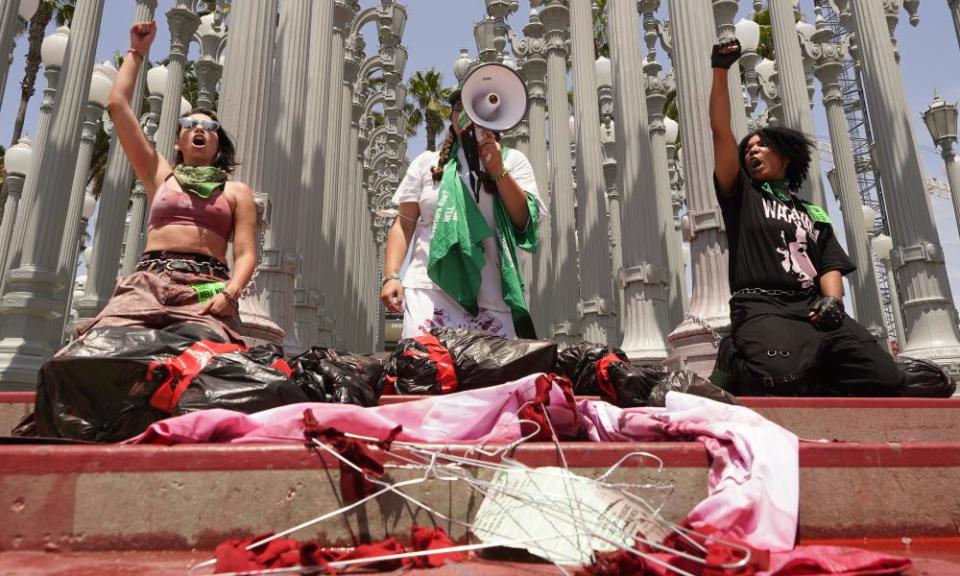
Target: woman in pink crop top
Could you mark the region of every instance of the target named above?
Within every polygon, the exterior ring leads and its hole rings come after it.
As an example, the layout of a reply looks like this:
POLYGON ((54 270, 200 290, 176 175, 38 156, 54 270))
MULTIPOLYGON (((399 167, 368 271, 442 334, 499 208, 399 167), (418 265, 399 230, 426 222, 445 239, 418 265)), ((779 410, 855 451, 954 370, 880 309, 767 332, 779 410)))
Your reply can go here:
POLYGON ((199 323, 212 331, 210 338, 240 342, 238 301, 256 266, 256 210, 252 189, 244 183, 227 179, 236 164, 234 146, 212 111, 196 109, 179 120, 179 135, 175 145, 176 155, 173 165, 149 144, 130 105, 134 87, 146 54, 156 35, 156 22, 139 22, 131 28, 129 49, 115 81, 107 105, 118 139, 146 193, 150 212, 145 249, 135 273, 120 280, 111 300, 96 318, 79 329, 81 336, 97 326, 138 326, 161 329, 180 323, 199 323), (233 247, 232 267, 226 264, 227 246, 232 241, 233 247))

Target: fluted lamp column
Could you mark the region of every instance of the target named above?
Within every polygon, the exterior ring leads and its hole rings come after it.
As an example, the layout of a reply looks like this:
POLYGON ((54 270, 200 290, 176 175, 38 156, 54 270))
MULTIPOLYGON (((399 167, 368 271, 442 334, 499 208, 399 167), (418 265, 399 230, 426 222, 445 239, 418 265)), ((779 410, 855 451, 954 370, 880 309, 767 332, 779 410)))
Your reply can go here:
POLYGON ((819 54, 814 71, 822 86, 823 101, 827 116, 829 132, 834 155, 836 187, 834 193, 839 199, 844 219, 847 250, 857 269, 847 277, 850 284, 856 319, 882 342, 886 339, 882 309, 866 230, 861 226, 862 206, 853 152, 839 79, 847 54, 845 46, 829 43, 819 45, 819 54))
POLYGON ((299 348, 294 327, 294 303, 293 292, 300 255, 297 250, 299 227, 297 211, 302 191, 299 173, 303 166, 304 126, 307 86, 303 81, 308 72, 311 15, 310 0, 286 0, 280 4, 280 19, 277 34, 277 51, 273 75, 274 105, 270 108, 269 137, 270 160, 266 168, 266 193, 269 197, 271 223, 267 231, 255 296, 260 301, 260 305, 285 332, 284 348, 291 350, 299 348))
POLYGON ((667 364, 674 368, 686 367, 705 377, 710 375, 715 362, 717 338, 729 328, 729 299, 727 243, 721 215, 714 192, 712 142, 702 135, 710 133, 708 110, 711 69, 708 61, 715 35, 709 0, 669 0, 673 30, 673 56, 678 92, 684 96, 679 101, 680 127, 688 208, 686 234, 690 240, 693 284, 690 307, 687 319, 670 334, 669 340, 673 348, 667 364))
POLYGON ((900 348, 905 355, 929 359, 947 367, 953 373, 960 373, 960 333, 957 326, 955 305, 951 292, 942 247, 926 194, 923 172, 913 132, 902 74, 894 56, 883 8, 880 4, 867 0, 854 0, 849 2, 861 60, 866 98, 875 135, 876 155, 884 188, 898 193, 885 195, 888 220, 894 243, 891 259, 903 297, 902 305, 907 343, 900 348))
POLYGON ((619 319, 612 290, 610 261, 608 249, 609 222, 604 205, 605 194, 600 139, 599 113, 596 102, 597 81, 594 55, 591 0, 568 0, 570 13, 571 57, 573 68, 574 112, 576 119, 576 176, 579 215, 580 261, 580 298, 578 306, 583 337, 589 342, 606 343, 616 342, 619 337, 619 319))
MULTIPOLYGON (((145 242, 144 224, 149 208, 146 204, 146 194, 142 182, 137 178, 130 194, 130 206, 126 222, 126 228, 124 233, 123 256, 119 275, 124 276, 134 272, 141 252, 140 248, 145 242)), ((160 114, 164 103, 164 93, 168 71, 164 65, 158 65, 149 69, 146 74, 146 79, 149 111, 141 117, 141 124, 148 142, 155 145, 155 139, 159 123, 160 114)), ((105 297, 101 305, 105 305, 110 296, 101 292, 100 297, 105 297)))
POLYGON ((100 123, 112 85, 111 75, 115 74, 116 70, 106 65, 96 65, 91 78, 87 102, 83 117, 77 161, 74 167, 66 218, 66 223, 59 249, 58 269, 62 286, 57 293, 59 311, 62 315, 61 322, 52 324, 50 336, 51 346, 56 347, 62 342, 64 329, 69 321, 69 307, 74 288, 73 281, 78 254, 78 246, 82 233, 81 227, 86 201, 88 175, 100 123))
MULTIPOLYGON (((109 155, 105 169, 100 202, 84 293, 75 304, 79 318, 92 318, 105 306, 113 292, 120 263, 121 250, 123 243, 125 220, 131 200, 131 189, 134 178, 132 168, 121 146, 117 145, 117 135, 112 134, 109 155)), ((131 105, 134 115, 139 117, 146 83, 146 63, 149 59, 149 53, 144 55, 144 62, 135 84, 131 105)), ((136 22, 153 20, 157 0, 138 0, 134 18, 136 22)))
MULTIPOLYGON (((800 44, 802 37, 796 26, 793 3, 788 0, 769 0, 768 7, 773 34, 782 107, 783 126, 798 130, 812 139, 815 135, 800 44)), ((800 196, 824 208, 825 204, 819 158, 818 154, 812 154, 808 177, 801 188, 800 196)))
MULTIPOLYGON (((273 92, 271 86, 276 40, 278 0, 234 0, 231 12, 232 22, 229 35, 229 44, 222 83, 219 115, 224 126, 233 137, 241 163, 234 174, 235 179, 246 183, 255 191, 258 210, 258 228, 257 249, 259 257, 262 247, 264 228, 268 226, 270 209, 266 174, 269 151, 267 147, 268 121, 273 92)), ((248 297, 258 291, 256 274, 246 288, 240 301, 240 313, 243 336, 250 342, 283 343, 284 331, 273 321, 257 299, 248 297)))
POLYGON ((195 39, 198 43, 200 52, 198 60, 194 64, 198 87, 197 96, 197 107, 211 110, 215 109, 216 86, 222 75, 223 67, 220 61, 221 54, 226 42, 226 30, 223 24, 216 21, 216 14, 212 12, 200 17, 200 23, 195 32, 195 39))
POLYGON ((957 38, 958 44, 960 44, 960 0, 947 0, 949 9, 950 10, 957 38))
POLYGON ((622 315, 623 338, 621 346, 631 361, 650 364, 663 362, 667 356, 666 334, 668 330, 667 273, 658 198, 658 181, 652 176, 655 170, 645 88, 645 76, 637 28, 637 11, 635 0, 609 0, 607 27, 613 73, 612 83, 616 105, 614 110, 619 188, 623 197, 623 239, 622 248, 624 304, 622 315))
POLYGON ((22 254, 19 266, 8 273, 0 305, 0 380, 6 389, 33 389, 39 369, 52 352, 47 336, 52 323, 61 321, 56 296, 60 281, 57 267, 60 243, 64 232, 71 179, 79 148, 80 124, 79 119, 88 94, 103 8, 103 0, 78 0, 73 22, 73 27, 63 66, 59 98, 55 102, 50 121, 49 133, 43 142, 39 142, 32 158, 31 177, 27 182, 27 189, 35 199, 23 217, 26 222, 22 254))
POLYGON ((4 165, 6 173, 4 184, 7 190, 7 195, 0 227, 0 272, 4 269, 13 234, 15 220, 17 215, 24 182, 30 170, 32 155, 32 147, 29 138, 21 137, 17 143, 6 150, 4 158, 4 165))
POLYGON ((0 6, 0 96, 5 93, 5 85, 14 48, 14 38, 19 22, 28 23, 39 6, 39 0, 6 0, 0 6), (12 55, 9 59, 7 54, 12 55))
MULTIPOLYGON (((48 139, 49 126, 60 79, 60 73, 64 60, 71 29, 61 25, 54 33, 45 37, 41 45, 41 58, 44 65, 44 73, 47 83, 43 93, 34 141, 40 144, 48 139)), ((19 266, 20 257, 26 232, 27 218, 21 217, 14 220, 12 236, 8 248, 0 258, 0 263, 4 264, 0 271, 4 275, 0 280, 0 293, 6 284, 7 272, 19 266)), ((28 207, 33 204, 37 189, 25 181, 19 206, 28 207)))

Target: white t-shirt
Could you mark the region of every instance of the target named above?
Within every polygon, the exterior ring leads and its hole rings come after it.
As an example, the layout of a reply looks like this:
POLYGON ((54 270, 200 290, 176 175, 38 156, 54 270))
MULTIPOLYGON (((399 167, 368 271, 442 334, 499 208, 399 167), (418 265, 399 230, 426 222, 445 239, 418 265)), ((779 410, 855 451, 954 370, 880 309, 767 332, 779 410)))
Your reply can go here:
MULTIPOLYGON (((427 266, 436 204, 440 183, 433 181, 431 169, 438 164, 439 152, 426 151, 418 156, 410 165, 392 200, 395 205, 412 202, 419 204, 419 217, 412 241, 413 245, 410 261, 402 281, 403 288, 439 289, 428 277, 427 266)), ((497 311, 510 312, 502 296, 499 253, 495 235, 482 241, 485 258, 485 264, 481 273, 481 285, 478 297, 479 308, 497 311)), ((520 151, 510 148, 504 160, 504 165, 520 188, 535 198, 539 207, 541 226, 545 225, 546 211, 540 198, 532 167, 527 158, 520 151)), ((494 214, 494 196, 481 190, 479 208, 491 230, 496 230, 494 214)), ((468 202, 474 200, 465 158, 460 150, 459 159, 461 177, 470 193, 468 202)))

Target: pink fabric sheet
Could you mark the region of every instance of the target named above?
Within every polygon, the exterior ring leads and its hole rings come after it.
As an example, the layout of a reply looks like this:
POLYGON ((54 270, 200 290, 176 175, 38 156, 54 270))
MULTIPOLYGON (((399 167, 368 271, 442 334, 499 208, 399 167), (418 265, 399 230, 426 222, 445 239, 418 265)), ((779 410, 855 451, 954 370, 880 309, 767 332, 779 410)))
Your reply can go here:
MULTIPOLYGON (((694 527, 711 526, 754 547, 776 551, 792 551, 796 537, 799 491, 798 437, 744 407, 723 404, 699 397, 672 392, 667 395, 666 407, 621 409, 604 402, 580 400, 572 410, 558 384, 550 389, 549 416, 560 437, 575 437, 598 441, 700 441, 711 455, 707 498, 697 505, 686 520, 694 527)), ((333 404, 294 404, 250 415, 220 409, 197 412, 157 422, 141 435, 128 442, 167 445, 189 443, 286 443, 303 441, 303 411, 310 408, 321 425, 345 432, 382 438, 398 425, 403 428, 396 440, 428 443, 509 442, 522 437, 518 410, 536 395, 536 381, 544 375, 533 375, 517 381, 489 388, 370 408, 333 404)))

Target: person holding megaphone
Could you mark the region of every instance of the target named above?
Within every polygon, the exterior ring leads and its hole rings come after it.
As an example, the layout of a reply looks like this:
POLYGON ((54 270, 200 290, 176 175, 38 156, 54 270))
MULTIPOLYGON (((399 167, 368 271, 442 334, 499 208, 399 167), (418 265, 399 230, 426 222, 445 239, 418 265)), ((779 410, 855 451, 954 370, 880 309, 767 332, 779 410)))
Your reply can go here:
POLYGON ((388 310, 404 314, 402 338, 415 337, 437 327, 473 328, 508 337, 536 338, 526 300, 516 250, 535 251, 539 240, 539 226, 546 214, 530 162, 520 151, 501 146, 499 133, 517 126, 527 112, 527 94, 523 82, 511 68, 498 64, 477 66, 450 96, 451 124, 440 151, 424 151, 410 165, 392 200, 399 212, 387 239, 381 300, 388 310), (410 259, 401 283, 400 271, 412 243, 410 259))

